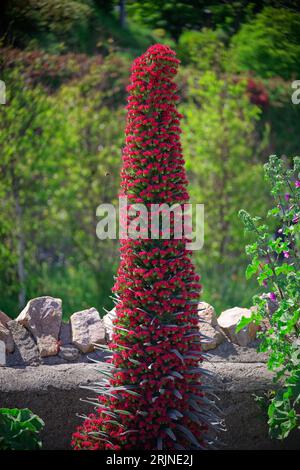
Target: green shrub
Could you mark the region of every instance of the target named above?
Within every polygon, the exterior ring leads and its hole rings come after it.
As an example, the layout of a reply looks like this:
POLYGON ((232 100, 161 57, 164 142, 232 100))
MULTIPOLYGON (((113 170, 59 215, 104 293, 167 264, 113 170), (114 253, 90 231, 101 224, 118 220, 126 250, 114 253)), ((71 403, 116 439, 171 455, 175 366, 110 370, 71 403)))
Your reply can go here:
POLYGON ((220 70, 223 68, 223 64, 225 57, 225 48, 218 31, 205 28, 201 31, 186 31, 180 36, 178 44, 178 55, 183 64, 192 64, 202 71, 215 70, 220 70))
POLYGON ((238 328, 242 328, 253 320, 260 324, 265 323, 260 336, 262 340, 259 350, 268 352, 268 369, 275 372, 277 387, 270 400, 268 411, 269 418, 268 422, 271 436, 282 439, 286 438, 293 429, 300 428, 300 417, 299 413, 300 399, 300 279, 299 252, 300 216, 300 157, 295 157, 294 166, 291 170, 284 161, 271 155, 269 163, 265 165, 266 176, 271 185, 271 193, 275 202, 275 207, 267 213, 270 220, 275 219, 277 227, 277 237, 273 234, 269 227, 257 217, 253 218, 245 211, 240 211, 240 215, 248 232, 252 233, 254 242, 246 247, 247 254, 253 259, 246 270, 247 278, 256 277, 260 286, 264 287, 267 293, 255 296, 254 301, 256 308, 250 319, 242 319, 238 328))
POLYGON ((39 436, 40 431, 44 428, 44 423, 42 419, 35 415, 28 409, 12 409, 0 408, 0 450, 38 450, 43 446, 39 436))
POLYGON ((230 59, 228 63, 229 70, 246 71, 251 71, 262 77, 267 78, 275 76, 280 76, 288 80, 295 75, 296 79, 300 72, 300 63, 299 59, 300 51, 300 14, 287 9, 267 7, 250 22, 243 25, 237 34, 232 38, 231 45, 230 59))
POLYGON ((293 91, 290 81, 286 81, 279 77, 271 79, 264 80, 264 85, 269 97, 269 104, 265 109, 262 115, 261 125, 267 124, 270 128, 270 148, 276 149, 277 155, 296 155, 299 151, 299 132, 300 110, 300 105, 292 104, 291 97, 293 91))

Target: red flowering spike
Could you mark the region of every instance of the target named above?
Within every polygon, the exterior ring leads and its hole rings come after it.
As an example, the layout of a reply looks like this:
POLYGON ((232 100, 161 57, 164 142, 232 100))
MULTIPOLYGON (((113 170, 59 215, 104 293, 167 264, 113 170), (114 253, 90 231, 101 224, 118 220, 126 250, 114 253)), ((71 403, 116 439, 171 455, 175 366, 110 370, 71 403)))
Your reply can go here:
MULTIPOLYGON (((113 352, 111 362, 104 367, 106 382, 90 388, 98 393, 99 404, 95 413, 85 420, 73 437, 74 449, 181 449, 192 449, 205 447, 204 433, 207 428, 209 411, 205 411, 208 400, 204 396, 201 386, 201 347, 199 338, 197 305, 200 291, 199 278, 196 274, 183 240, 178 240, 174 238, 170 240, 158 239, 121 239, 121 260, 116 282, 113 290, 117 296, 115 327, 110 348, 113 352)), ((151 47, 133 63, 129 92, 126 137, 121 175, 121 195, 126 196, 131 203, 143 203, 148 207, 153 203, 183 204, 188 201, 187 184, 180 140, 179 114, 176 109, 177 88, 173 80, 179 63, 170 47, 158 44, 151 47)))

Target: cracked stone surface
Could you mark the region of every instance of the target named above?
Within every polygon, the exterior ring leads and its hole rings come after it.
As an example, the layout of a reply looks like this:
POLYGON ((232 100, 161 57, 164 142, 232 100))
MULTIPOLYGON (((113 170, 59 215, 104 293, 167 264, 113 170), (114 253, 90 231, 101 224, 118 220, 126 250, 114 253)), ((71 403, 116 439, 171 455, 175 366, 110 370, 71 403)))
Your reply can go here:
POLYGON ((12 335, 15 345, 15 349, 14 353, 7 356, 7 365, 39 365, 41 361, 39 353, 37 346, 28 330, 15 320, 12 320, 7 323, 7 327, 10 331, 12 335))
POLYGON ((259 362, 263 363, 267 362, 268 354, 266 353, 257 352, 257 348, 259 344, 259 340, 252 341, 247 347, 243 347, 233 343, 226 341, 219 345, 216 349, 209 351, 208 356, 214 362, 229 362, 252 363, 259 362))
MULTIPOLYGON (((93 395, 90 391, 79 387, 98 381, 101 376, 99 364, 75 364, 45 365, 14 368, 0 367, 0 401, 2 406, 13 407, 28 407, 43 418, 46 424, 45 429, 42 434, 43 448, 53 450, 70 448, 71 435, 75 428, 82 421, 75 415, 79 412, 85 414, 91 412, 91 406, 79 400, 93 395)), ((259 362, 208 362, 204 361, 203 367, 212 374, 210 378, 204 377, 205 382, 211 382, 215 392, 220 400, 216 403, 222 411, 227 430, 221 437, 226 449, 230 450, 247 449, 296 449, 300 450, 300 432, 294 432, 284 443, 268 438, 267 420, 257 403, 254 401, 253 394, 260 394, 272 388, 272 374, 266 370, 266 364, 259 362)))

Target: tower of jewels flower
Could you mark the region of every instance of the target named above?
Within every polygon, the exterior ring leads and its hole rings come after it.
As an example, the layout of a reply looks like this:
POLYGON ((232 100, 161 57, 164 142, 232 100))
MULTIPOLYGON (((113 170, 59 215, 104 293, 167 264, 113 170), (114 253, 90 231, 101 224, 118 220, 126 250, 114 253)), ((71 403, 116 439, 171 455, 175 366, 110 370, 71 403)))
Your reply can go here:
MULTIPOLYGON (((75 449, 101 450, 162 449, 200 449, 208 447, 206 434, 211 422, 210 402, 202 379, 205 372, 201 366, 202 358, 200 337, 198 326, 199 277, 195 272, 184 238, 178 239, 171 233, 170 239, 163 239, 161 226, 159 226, 159 237, 153 238, 145 236, 121 239, 121 259, 113 291, 116 302, 116 314, 113 337, 109 347, 111 354, 109 361, 102 364, 104 378, 96 385, 89 387, 97 396, 92 400, 95 407, 94 413, 88 416, 74 434, 72 444, 75 449)), ((174 52, 167 46, 158 44, 151 47, 133 63, 128 97, 126 135, 121 174, 120 196, 128 198, 128 205, 142 203, 148 208, 152 204, 182 205, 188 202, 187 182, 180 140, 180 115, 175 106, 179 98, 174 80, 179 64, 174 52)), ((129 210, 126 223, 130 222, 129 210)))

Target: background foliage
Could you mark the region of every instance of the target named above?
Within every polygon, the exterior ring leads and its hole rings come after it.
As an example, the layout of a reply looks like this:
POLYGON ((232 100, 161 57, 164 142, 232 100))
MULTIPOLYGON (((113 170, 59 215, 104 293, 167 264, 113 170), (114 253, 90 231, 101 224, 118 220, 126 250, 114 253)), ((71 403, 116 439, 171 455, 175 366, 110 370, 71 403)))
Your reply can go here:
POLYGON ((243 247, 246 241, 237 214, 240 206, 260 216, 271 204, 262 173, 262 165, 270 153, 296 155, 299 151, 299 127, 300 107, 291 103, 291 81, 299 77, 299 3, 292 1, 183 2, 75 0, 12 1, 4 1, 0 25, 1 50, 0 76, 7 86, 7 104, 0 106, 0 237, 0 308, 14 317, 28 298, 47 294, 62 297, 65 317, 84 307, 110 308, 112 304, 109 297, 118 260, 118 242, 99 241, 96 236, 96 208, 102 202, 116 202, 125 120, 126 88, 130 61, 152 43, 159 42, 173 45, 182 61, 178 82, 181 96, 181 111, 184 115, 182 139, 193 201, 204 203, 206 211, 204 249, 193 254, 204 285, 203 299, 214 304, 218 312, 233 305, 250 306, 256 286, 243 280, 246 263, 243 247))

